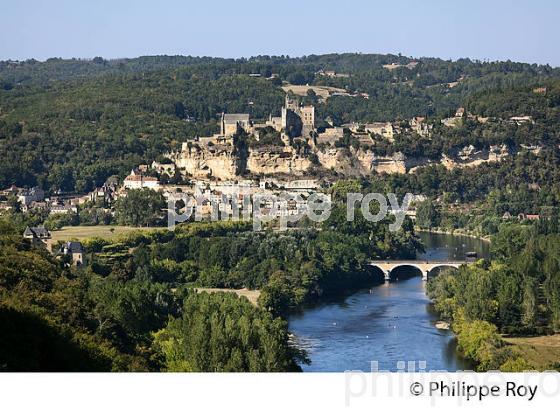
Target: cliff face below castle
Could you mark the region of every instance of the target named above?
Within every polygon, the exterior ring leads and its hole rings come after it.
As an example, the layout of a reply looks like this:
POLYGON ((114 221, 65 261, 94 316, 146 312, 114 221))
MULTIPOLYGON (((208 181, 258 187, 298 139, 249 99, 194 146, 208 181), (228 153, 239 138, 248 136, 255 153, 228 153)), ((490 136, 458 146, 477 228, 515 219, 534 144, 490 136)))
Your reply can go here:
POLYGON ((244 173, 256 175, 266 175, 283 174, 296 176, 306 176, 313 168, 333 171, 348 176, 365 176, 373 173, 400 174, 414 172, 420 168, 428 165, 441 164, 449 169, 477 166, 484 163, 501 161, 511 154, 506 146, 492 146, 488 149, 477 150, 471 146, 463 148, 450 155, 443 154, 439 159, 409 156, 399 153, 389 156, 376 155, 370 150, 347 148, 312 149, 310 153, 303 154, 291 147, 280 147, 276 146, 239 149, 227 144, 206 146, 184 144, 182 151, 168 155, 180 169, 196 178, 207 178, 212 177, 224 180, 234 179, 244 173))
POLYGON ((308 156, 301 155, 291 148, 277 149, 268 149, 264 148, 259 150, 249 149, 246 165, 246 170, 253 174, 271 175, 280 173, 285 174, 302 175, 309 171, 312 166, 312 162, 308 156))
POLYGON ((267 147, 256 149, 239 150, 230 145, 198 146, 184 146, 181 152, 172 154, 169 156, 181 170, 197 178, 206 178, 213 177, 224 180, 232 179, 245 172, 258 175, 288 174, 297 175, 303 175, 312 167, 312 162, 309 156, 301 155, 290 147, 267 147))
POLYGON ((212 176, 219 179, 232 179, 242 171, 240 161, 240 157, 235 151, 233 146, 224 145, 224 146, 201 147, 196 145, 192 146, 187 146, 184 144, 182 151, 171 156, 178 168, 191 175, 198 178, 207 178, 212 176))

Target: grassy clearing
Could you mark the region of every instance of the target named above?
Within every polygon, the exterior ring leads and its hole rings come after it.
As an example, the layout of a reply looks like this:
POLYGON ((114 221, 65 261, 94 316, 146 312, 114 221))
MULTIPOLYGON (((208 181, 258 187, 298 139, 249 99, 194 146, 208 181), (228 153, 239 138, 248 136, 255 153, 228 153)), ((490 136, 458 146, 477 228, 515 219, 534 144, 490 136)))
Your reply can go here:
POLYGON ((555 363, 560 363, 560 334, 556 334, 556 335, 532 337, 510 337, 504 338, 506 342, 512 345, 512 349, 517 352, 538 370, 544 370, 551 369, 555 363))
POLYGON ((246 288, 238 289, 213 288, 196 288, 196 292, 206 292, 210 293, 219 292, 232 292, 236 294, 241 297, 242 296, 246 297, 252 304, 257 305, 257 301, 260 295, 260 290, 250 290, 246 288))
POLYGON ((161 228, 139 227, 100 225, 98 226, 76 226, 64 227, 60 230, 51 232, 53 241, 66 241, 74 239, 79 240, 98 237, 110 240, 114 239, 124 234, 141 231, 150 232, 161 228))
POLYGON ((295 94, 301 96, 306 96, 309 89, 311 89, 320 97, 325 100, 329 98, 331 92, 335 92, 344 93, 348 91, 340 88, 325 86, 319 86, 297 85, 286 85, 281 88, 286 92, 291 91, 295 94))

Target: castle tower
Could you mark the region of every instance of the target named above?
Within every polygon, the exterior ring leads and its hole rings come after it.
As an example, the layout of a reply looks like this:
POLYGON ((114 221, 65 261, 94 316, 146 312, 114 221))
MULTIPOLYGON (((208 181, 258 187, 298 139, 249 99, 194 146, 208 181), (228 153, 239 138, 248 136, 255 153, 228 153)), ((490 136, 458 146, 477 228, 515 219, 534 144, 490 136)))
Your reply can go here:
POLYGON ((298 108, 298 104, 296 100, 291 100, 288 93, 286 93, 285 100, 285 108, 291 110, 297 110, 298 108))

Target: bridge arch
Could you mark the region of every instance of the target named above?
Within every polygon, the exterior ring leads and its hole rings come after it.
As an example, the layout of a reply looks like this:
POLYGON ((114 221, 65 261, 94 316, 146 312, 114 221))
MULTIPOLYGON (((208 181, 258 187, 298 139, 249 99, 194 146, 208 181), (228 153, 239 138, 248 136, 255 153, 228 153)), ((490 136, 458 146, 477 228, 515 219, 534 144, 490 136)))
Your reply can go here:
POLYGON ((386 272, 381 268, 373 264, 369 264, 369 269, 367 269, 367 273, 373 284, 382 284, 385 280, 386 282, 386 272))
POLYGON ((374 261, 369 264, 382 270, 385 276, 385 280, 391 280, 396 278, 399 270, 404 267, 408 267, 413 268, 421 272, 423 279, 427 280, 431 273, 433 277, 434 271, 438 271, 442 268, 458 268, 462 265, 469 262, 463 261, 440 261, 418 260, 387 260, 383 261, 374 261))
POLYGON ((427 271, 426 278, 427 279, 432 278, 436 276, 443 270, 451 269, 455 270, 459 270, 459 266, 455 265, 447 264, 437 264, 427 271))
POLYGON ((388 272, 388 280, 392 281, 396 280, 405 279, 415 276, 420 276, 425 277, 426 273, 422 268, 417 265, 410 263, 403 263, 393 266, 388 272), (415 274, 411 274, 411 272, 415 272, 415 274))

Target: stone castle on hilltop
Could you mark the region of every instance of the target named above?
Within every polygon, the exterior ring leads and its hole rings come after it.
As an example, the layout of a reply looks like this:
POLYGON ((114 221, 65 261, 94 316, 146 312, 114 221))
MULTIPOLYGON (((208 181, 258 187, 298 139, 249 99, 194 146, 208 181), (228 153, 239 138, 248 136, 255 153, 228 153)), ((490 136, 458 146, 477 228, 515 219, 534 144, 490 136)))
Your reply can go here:
POLYGON ((289 137, 299 137, 303 136, 305 137, 309 136, 311 132, 315 130, 315 110, 314 106, 306 106, 300 105, 297 101, 290 98, 288 94, 286 94, 285 105, 282 109, 281 123, 281 127, 289 137))
POLYGON ((229 138, 242 131, 248 134, 254 133, 260 129, 266 127, 271 127, 278 132, 282 132, 287 136, 291 138, 298 137, 308 137, 310 132, 315 131, 315 108, 312 106, 305 106, 300 104, 296 99, 292 99, 289 95, 286 95, 285 104, 281 111, 281 117, 271 117, 263 124, 257 124, 252 122, 249 114, 230 114, 222 113, 220 121, 220 133, 214 137, 229 138))
MULTIPOLYGON (((182 144, 180 152, 171 152, 167 156, 184 175, 203 180, 230 180, 250 175, 255 177, 280 176, 287 179, 312 173, 324 175, 328 172, 350 176, 369 175, 373 172, 382 173, 407 173, 430 164, 441 164, 448 168, 474 166, 484 162, 500 161, 508 155, 506 148, 495 146, 479 151, 468 147, 452 157, 443 156, 437 160, 425 157, 407 157, 398 151, 390 155, 377 155, 373 147, 380 139, 393 144, 396 133, 413 132, 429 138, 432 127, 423 117, 414 117, 404 126, 394 122, 334 125, 323 129, 316 129, 314 106, 304 105, 291 94, 287 94, 279 117, 270 116, 266 121, 253 122, 249 114, 225 113, 221 114, 219 132, 212 136, 200 137, 182 144), (270 135, 270 128, 280 135, 261 141, 261 135, 270 135), (244 133, 250 137, 244 142, 236 137, 244 133)), ((454 126, 451 122, 441 122, 445 125, 454 126)))
POLYGON ((220 135, 224 137, 230 137, 242 131, 246 132, 248 134, 252 132, 252 124, 249 114, 228 114, 222 113, 220 124, 220 135))

